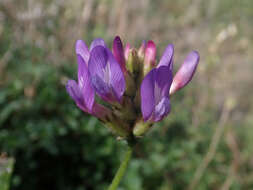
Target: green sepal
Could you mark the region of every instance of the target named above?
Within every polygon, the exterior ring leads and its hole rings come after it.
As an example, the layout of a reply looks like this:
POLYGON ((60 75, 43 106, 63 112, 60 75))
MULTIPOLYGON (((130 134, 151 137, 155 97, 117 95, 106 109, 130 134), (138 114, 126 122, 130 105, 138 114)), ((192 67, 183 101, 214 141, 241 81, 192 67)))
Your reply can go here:
POLYGON ((143 136, 147 131, 148 133, 148 131, 151 127, 153 124, 149 122, 144 122, 143 120, 139 120, 135 125, 133 131, 134 136, 139 137, 143 136))

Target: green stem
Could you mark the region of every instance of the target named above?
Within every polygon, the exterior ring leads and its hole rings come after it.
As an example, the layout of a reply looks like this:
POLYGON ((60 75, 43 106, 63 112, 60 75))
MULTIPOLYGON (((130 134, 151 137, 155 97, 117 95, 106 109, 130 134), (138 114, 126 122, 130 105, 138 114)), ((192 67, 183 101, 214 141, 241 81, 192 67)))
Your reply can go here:
POLYGON ((129 146, 128 151, 126 152, 124 160, 122 161, 120 166, 108 190, 116 190, 122 178, 123 177, 128 165, 129 161, 131 158, 133 150, 133 147, 129 146))

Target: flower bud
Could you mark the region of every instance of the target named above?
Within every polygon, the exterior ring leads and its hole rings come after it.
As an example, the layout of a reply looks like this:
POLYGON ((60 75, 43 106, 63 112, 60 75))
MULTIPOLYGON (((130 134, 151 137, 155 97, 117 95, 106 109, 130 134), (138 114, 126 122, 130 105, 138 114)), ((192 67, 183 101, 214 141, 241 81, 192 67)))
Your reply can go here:
POLYGON ((127 69, 130 73, 134 73, 138 72, 140 64, 139 61, 136 49, 131 49, 130 48, 129 53, 126 65, 127 69))
POLYGON ((142 63, 144 60, 145 53, 146 41, 143 41, 141 46, 138 50, 138 56, 142 63))
POLYGON ((121 40, 119 36, 116 36, 113 42, 113 54, 115 57, 115 58, 118 62, 123 72, 125 73, 126 70, 125 65, 125 58, 124 54, 123 45, 121 40))
POLYGON ((156 46, 154 42, 152 41, 148 41, 147 45, 146 46, 145 52, 144 63, 144 75, 146 75, 155 65, 156 50, 156 46))
POLYGON ((130 96, 134 96, 136 92, 136 82, 135 80, 138 76, 140 72, 140 62, 137 53, 138 52, 134 49, 130 49, 129 52, 128 58, 126 64, 127 70, 130 72, 126 73, 125 72, 126 87, 126 95, 130 96))

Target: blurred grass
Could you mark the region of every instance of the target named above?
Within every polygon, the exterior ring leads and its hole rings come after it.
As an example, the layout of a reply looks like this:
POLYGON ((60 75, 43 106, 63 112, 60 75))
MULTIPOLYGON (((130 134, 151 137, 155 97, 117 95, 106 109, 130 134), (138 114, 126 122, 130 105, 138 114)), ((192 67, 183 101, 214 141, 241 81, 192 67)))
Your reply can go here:
POLYGON ((14 159, 10 158, 6 159, 8 158, 0 158, 0 190, 9 190, 9 187, 10 183, 9 185, 11 175, 13 168, 14 163, 14 159))
POLYGON ((253 34, 252 19, 253 1, 249 0, 214 0, 210 1, 198 0, 161 1, 142 0, 138 1, 108 0, 77 0, 73 2, 62 0, 49 1, 23 0, 1 0, 0 6, 0 151, 5 152, 16 160, 11 186, 11 190, 53 189, 69 190, 106 189, 117 168, 123 152, 126 148, 124 142, 119 142, 95 119, 81 112, 67 95, 64 86, 67 80, 76 76, 74 44, 77 39, 82 39, 89 43, 96 37, 104 37, 109 45, 115 35, 120 35, 125 43, 129 42, 138 47, 141 41, 151 39, 156 41, 159 56, 167 44, 172 42, 175 46, 175 70, 177 69, 188 52, 194 49, 200 52, 201 60, 197 73, 189 86, 172 97, 172 112, 166 119, 152 129, 150 133, 139 144, 134 158, 120 189, 133 190, 210 189, 253 189, 253 162, 252 158, 253 134, 253 101, 251 97, 253 81, 253 34))

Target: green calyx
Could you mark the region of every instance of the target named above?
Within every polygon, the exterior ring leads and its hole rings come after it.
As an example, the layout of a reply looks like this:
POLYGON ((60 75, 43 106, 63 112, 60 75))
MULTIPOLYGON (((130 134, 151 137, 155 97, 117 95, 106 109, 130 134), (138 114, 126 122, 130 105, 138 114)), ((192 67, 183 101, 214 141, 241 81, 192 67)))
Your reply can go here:
POLYGON ((152 123, 148 122, 144 122, 143 120, 139 120, 135 125, 133 131, 134 136, 139 137, 143 136, 151 127, 152 125, 152 123))

